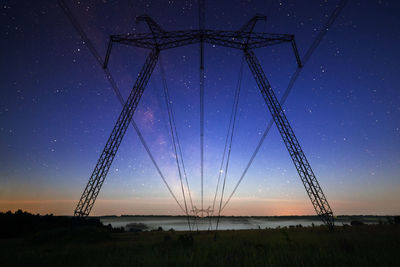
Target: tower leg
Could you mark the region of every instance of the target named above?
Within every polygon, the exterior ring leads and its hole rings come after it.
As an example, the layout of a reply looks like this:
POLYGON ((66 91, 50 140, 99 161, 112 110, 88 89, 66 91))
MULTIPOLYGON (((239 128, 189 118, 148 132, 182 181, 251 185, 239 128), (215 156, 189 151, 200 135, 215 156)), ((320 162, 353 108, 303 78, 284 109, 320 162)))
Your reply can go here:
POLYGON ((74 212, 74 216, 84 217, 88 216, 93 206, 103 184, 110 167, 129 124, 151 75, 155 67, 159 54, 159 50, 155 49, 154 48, 148 56, 141 70, 130 94, 123 108, 101 155, 80 199, 74 212))
POLYGON ((258 85, 260 91, 267 105, 282 138, 288 150, 294 164, 311 201, 317 214, 324 223, 331 229, 333 229, 334 223, 332 211, 326 198, 299 143, 285 115, 279 102, 266 77, 260 64, 253 51, 249 50, 244 50, 247 62, 252 73, 258 85))

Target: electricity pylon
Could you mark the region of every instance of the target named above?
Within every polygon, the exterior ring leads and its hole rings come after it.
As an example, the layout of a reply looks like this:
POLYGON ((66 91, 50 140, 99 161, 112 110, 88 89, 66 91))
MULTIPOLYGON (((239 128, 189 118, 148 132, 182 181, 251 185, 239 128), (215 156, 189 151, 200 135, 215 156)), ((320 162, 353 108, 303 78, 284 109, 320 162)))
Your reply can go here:
POLYGON ((204 217, 204 213, 207 214, 206 217, 210 217, 210 215, 215 211, 213 210, 212 210, 210 206, 206 209, 199 209, 195 206, 192 211, 192 212, 194 215, 194 216, 203 218, 204 217))
POLYGON ((252 32, 258 20, 266 20, 265 16, 257 15, 237 31, 210 30, 206 29, 192 30, 166 31, 147 15, 137 17, 137 21, 143 21, 147 23, 151 33, 141 33, 117 35, 111 35, 103 67, 107 67, 113 43, 117 43, 151 50, 117 121, 79 201, 74 213, 75 216, 88 216, 94 204, 124 135, 157 62, 160 51, 201 42, 242 50, 254 78, 264 99, 295 166, 308 195, 317 214, 324 223, 331 229, 334 225, 333 214, 328 202, 297 139, 281 106, 256 56, 253 51, 254 49, 283 43, 291 43, 298 66, 301 67, 301 62, 293 34, 275 34, 252 32))

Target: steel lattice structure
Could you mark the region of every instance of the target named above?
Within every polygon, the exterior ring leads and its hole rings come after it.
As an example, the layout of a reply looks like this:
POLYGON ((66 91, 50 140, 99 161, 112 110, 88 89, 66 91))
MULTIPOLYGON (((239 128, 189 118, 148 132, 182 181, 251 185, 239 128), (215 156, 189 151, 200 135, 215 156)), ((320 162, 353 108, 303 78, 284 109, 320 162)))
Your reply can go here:
POLYGON ((171 49, 196 43, 207 43, 242 50, 254 78, 265 101, 282 138, 287 148, 308 195, 317 214, 326 225, 333 229, 334 223, 333 214, 328 202, 295 135, 273 90, 253 50, 257 48, 291 42, 298 66, 302 66, 295 42, 294 35, 262 33, 252 32, 258 20, 266 20, 265 16, 257 15, 237 31, 228 31, 201 29, 197 30, 169 31, 164 30, 148 16, 144 15, 137 18, 137 20, 146 22, 151 32, 133 34, 111 35, 104 64, 105 68, 108 63, 113 43, 118 43, 135 47, 146 48, 151 50, 117 121, 75 210, 74 216, 88 216, 94 204, 128 126, 137 107, 144 90, 155 67, 161 50, 171 49))
POLYGON ((108 172, 113 160, 120 145, 134 113, 145 88, 156 65, 159 53, 159 49, 153 49, 148 56, 144 65, 140 72, 131 92, 115 125, 103 151, 79 201, 74 213, 75 216, 88 216, 93 206, 108 172))

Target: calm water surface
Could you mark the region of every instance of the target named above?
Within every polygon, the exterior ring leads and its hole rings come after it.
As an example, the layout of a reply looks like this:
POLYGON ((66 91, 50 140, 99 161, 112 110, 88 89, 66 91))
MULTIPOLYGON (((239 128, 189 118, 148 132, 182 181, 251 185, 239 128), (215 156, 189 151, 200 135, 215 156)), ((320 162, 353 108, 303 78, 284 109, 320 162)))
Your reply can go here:
MULTIPOLYGON (((218 229, 223 230, 255 229, 264 228, 274 228, 300 224, 303 226, 320 225, 323 223, 316 219, 279 219, 257 218, 220 218, 218 229)), ((110 224, 114 227, 126 227, 127 224, 134 223, 144 223, 148 228, 148 230, 158 229, 158 227, 162 227, 164 230, 168 230, 172 228, 175 230, 180 231, 188 230, 188 222, 186 217, 111 217, 109 218, 101 218, 102 223, 106 225, 110 224)), ((191 223, 194 229, 204 230, 208 230, 210 226, 210 218, 197 218, 196 221, 192 218, 191 223)), ((211 222, 211 229, 215 229, 216 223, 216 218, 213 218, 211 222)), ((350 222, 342 222, 348 224, 350 222)))

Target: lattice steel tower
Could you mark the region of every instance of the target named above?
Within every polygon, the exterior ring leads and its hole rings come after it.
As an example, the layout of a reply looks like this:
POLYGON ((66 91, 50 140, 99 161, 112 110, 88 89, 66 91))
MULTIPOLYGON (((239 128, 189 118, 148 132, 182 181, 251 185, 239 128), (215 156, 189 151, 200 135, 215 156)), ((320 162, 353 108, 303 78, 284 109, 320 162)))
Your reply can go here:
MULTIPOLYGON (((116 43, 143 48, 150 49, 150 52, 141 71, 110 135, 93 172, 87 184, 74 212, 74 216, 88 216, 93 206, 102 186, 129 124, 138 105, 141 97, 159 58, 160 51, 196 43, 200 43, 203 50, 203 43, 212 44, 242 50, 247 63, 283 140, 295 166, 308 195, 317 214, 324 223, 330 228, 334 227, 333 213, 325 196, 282 108, 253 50, 259 48, 282 43, 291 43, 298 66, 302 65, 296 46, 294 35, 286 34, 275 34, 252 32, 257 21, 266 19, 264 15, 257 15, 237 31, 210 30, 204 28, 204 24, 197 30, 165 31, 148 16, 144 15, 137 18, 137 21, 143 21, 147 23, 151 33, 142 33, 115 35, 111 35, 104 64, 105 69, 110 56, 112 45, 116 43)), ((201 66, 203 72, 205 67, 201 66)))

